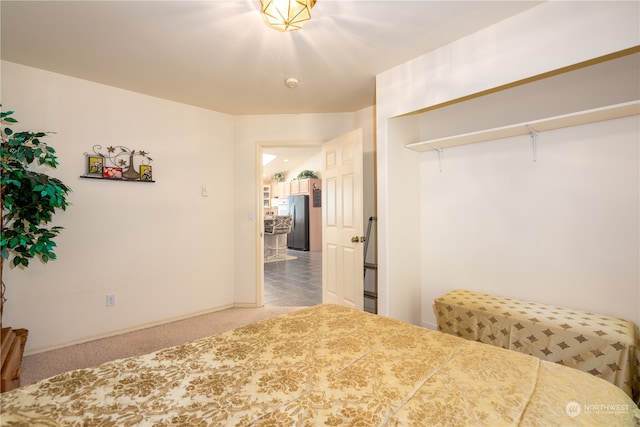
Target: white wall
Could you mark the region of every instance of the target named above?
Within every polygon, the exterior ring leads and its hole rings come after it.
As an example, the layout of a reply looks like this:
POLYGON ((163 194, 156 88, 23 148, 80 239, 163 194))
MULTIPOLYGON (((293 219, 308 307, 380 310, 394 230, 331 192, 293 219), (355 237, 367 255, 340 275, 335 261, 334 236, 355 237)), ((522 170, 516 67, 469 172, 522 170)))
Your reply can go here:
MULTIPOLYGON (((387 118, 419 110, 452 100, 575 64, 638 45, 640 36, 638 31, 640 8, 639 2, 617 1, 570 1, 566 2, 548 2, 412 60, 377 75, 377 117, 387 118)), ((383 131, 378 123, 378 139, 383 131)))
MULTIPOLYGON (((268 141, 320 143, 359 127, 364 127, 366 156, 373 152, 373 107, 354 113, 234 117, 3 61, 1 86, 3 110, 13 109, 21 123, 16 129, 56 131, 48 140, 58 153, 61 167, 51 172, 72 188, 70 209, 55 216, 55 223, 66 227, 58 239, 57 261, 42 266, 37 260, 26 272, 5 267, 4 278, 8 285, 4 324, 31 330, 26 350, 28 354, 209 311, 240 305, 258 305, 256 244, 258 209, 261 205, 256 176, 256 143, 268 141), (79 178, 85 171, 85 154, 96 144, 104 146, 121 145, 151 153, 155 183, 97 181, 79 178), (106 293, 116 293, 117 306, 107 308, 105 302, 106 293), (209 187, 210 197, 201 197, 202 185, 209 187)), ((373 184, 369 184, 369 194, 373 194, 373 184)))
POLYGON ((371 136, 373 132, 372 108, 368 108, 356 113, 244 116, 235 116, 234 173, 234 200, 235 210, 234 215, 235 231, 235 300, 237 304, 253 306, 260 303, 257 286, 262 271, 257 268, 263 262, 256 243, 262 226, 258 221, 261 207, 257 185, 259 181, 256 176, 256 156, 258 144, 267 143, 281 143, 285 145, 292 143, 299 143, 319 144, 359 127, 363 127, 369 136, 364 145, 372 149, 373 143, 371 136))
POLYGON ((305 170, 310 170, 316 173, 319 178, 323 178, 321 176, 322 162, 321 147, 318 147, 318 152, 311 157, 287 172, 287 181, 291 181, 299 175, 299 173, 305 170))
POLYGON ((56 223, 65 227, 58 239, 58 260, 42 266, 37 260, 27 271, 12 270, 5 264, 4 279, 7 284, 7 300, 3 324, 29 328, 28 353, 152 323, 228 306, 234 303, 234 217, 232 203, 220 202, 233 199, 233 164, 229 160, 233 155, 233 118, 229 116, 2 61, 2 110, 12 109, 20 123, 15 129, 56 131, 48 140, 59 155, 60 167, 51 173, 72 188, 69 209, 55 217, 56 223), (151 153, 155 183, 97 181, 79 178, 85 171, 85 155, 96 144, 125 146, 151 153), (105 295, 109 292, 117 294, 117 306, 105 307, 105 295), (215 197, 201 198, 201 185, 208 185, 215 197))
MULTIPOLYGON (((593 218, 577 215, 580 211, 589 208, 603 191, 595 192, 592 180, 582 181, 580 172, 561 184, 583 191, 581 200, 563 200, 571 205, 562 213, 578 222, 570 233, 562 233, 562 250, 577 254, 568 264, 557 263, 558 250, 537 252, 536 264, 559 269, 522 269, 509 275, 510 283, 491 288, 490 284, 504 262, 497 255, 493 264, 479 264, 471 256, 477 252, 467 250, 440 269, 432 259, 438 247, 451 247, 444 230, 449 229, 448 216, 441 211, 436 216, 431 200, 445 197, 450 206, 459 203, 466 208, 451 214, 456 224, 465 224, 465 230, 485 236, 479 243, 487 243, 489 236, 476 219, 472 201, 478 192, 463 191, 464 185, 483 180, 493 183, 501 172, 510 175, 490 191, 491 200, 510 200, 515 193, 521 195, 510 209, 520 212, 531 203, 535 206, 548 206, 539 199, 546 196, 543 187, 561 176, 572 165, 556 160, 536 169, 536 173, 547 172, 531 201, 519 193, 520 187, 503 188, 510 183, 527 182, 527 172, 507 166, 489 173, 473 175, 473 167, 465 183, 449 187, 446 196, 431 182, 434 154, 407 153, 404 144, 411 142, 416 130, 402 125, 404 119, 391 119, 398 115, 423 109, 533 76, 639 45, 639 4, 635 2, 548 2, 378 75, 377 80, 378 200, 379 205, 381 313, 416 323, 433 324, 431 305, 434 296, 453 287, 480 287, 518 297, 528 297, 550 303, 575 302, 580 308, 629 314, 637 321, 639 309, 638 282, 638 218, 630 213, 622 224, 635 239, 617 242, 619 257, 625 260, 624 279, 617 273, 613 284, 609 275, 617 261, 605 268, 599 252, 584 252, 582 239, 571 239, 592 225, 593 218), (570 297, 578 288, 577 282, 586 276, 585 271, 574 273, 577 260, 597 268, 599 279, 592 279, 577 300, 570 297), (611 304, 602 304, 604 290, 618 294, 611 304), (560 277, 570 286, 564 297, 558 290, 560 277), (419 219, 411 218, 411 223, 400 212, 419 212, 419 219), (474 267, 463 272, 450 272, 453 265, 474 267), (411 227, 421 235, 418 243, 408 235, 411 227), (479 276, 483 279, 477 285, 462 282, 462 277, 472 280, 479 276), (449 274, 459 278, 442 284, 449 274), (627 301, 623 308, 616 302, 627 301), (421 294, 421 300, 411 299, 421 294)), ((637 208, 637 175, 629 174, 629 168, 638 168, 636 151, 634 165, 625 155, 635 155, 627 140, 632 137, 638 140, 637 130, 627 129, 627 135, 614 140, 623 147, 606 158, 625 164, 623 175, 603 182, 614 199, 608 198, 611 212, 637 208), (624 182, 630 193, 621 194, 617 185, 624 182)), ((502 141, 452 150, 445 152, 447 170, 463 163, 449 163, 454 152, 482 159, 467 162, 478 167, 509 163, 518 156, 506 150, 502 141)), ((557 133, 567 145, 553 148, 559 150, 583 140, 582 130, 570 129, 567 134, 557 133)), ((499 237, 499 242, 518 249, 518 238, 527 226, 526 221, 518 225, 518 233, 499 237)), ((614 244, 599 231, 594 237, 605 248, 614 244)), ((588 143, 582 155, 594 163, 596 153, 588 143)), ((612 214, 598 216, 598 229, 605 227, 612 214)), ((566 159, 566 151, 551 151, 552 156, 566 159)), ((557 222, 548 231, 558 232, 560 227, 557 222)), ((609 143, 610 136, 600 136, 609 143)), ((463 236, 455 234, 458 243, 463 236)), ((488 201, 482 208, 490 208, 488 201)))
POLYGON ((639 245, 640 191, 640 119, 636 116, 541 133, 538 138, 537 161, 533 161, 529 135, 446 150, 441 173, 436 152, 422 154, 422 262, 423 322, 430 326, 437 324, 431 306, 435 298, 453 289, 466 289, 595 312, 625 318, 640 323, 640 249, 639 245))

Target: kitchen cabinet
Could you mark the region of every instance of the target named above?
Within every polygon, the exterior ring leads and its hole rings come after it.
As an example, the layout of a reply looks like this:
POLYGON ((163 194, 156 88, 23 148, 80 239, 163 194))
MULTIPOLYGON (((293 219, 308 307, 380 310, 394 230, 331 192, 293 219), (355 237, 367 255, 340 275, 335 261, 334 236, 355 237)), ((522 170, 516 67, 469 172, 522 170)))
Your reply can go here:
POLYGON ((299 192, 302 194, 309 194, 310 184, 311 180, 309 179, 303 179, 305 180, 301 180, 297 181, 300 183, 299 190, 299 192))
POLYGON ((272 182, 271 185, 271 196, 273 198, 271 199, 283 197, 281 195, 281 186, 279 185, 283 183, 280 183, 272 182))
POLYGON ((321 189, 321 179, 303 179, 301 180, 297 180, 291 181, 287 184, 290 184, 290 193, 288 194, 295 195, 297 194, 313 196, 313 189, 321 189))
POLYGON ((300 180, 294 180, 286 182, 282 182, 277 184, 277 191, 275 188, 273 191, 274 197, 285 198, 290 195, 312 195, 313 184, 315 184, 316 188, 320 188, 321 183, 321 179, 304 179, 300 180))
POLYGON ((290 193, 291 195, 295 195, 302 194, 300 191, 300 182, 299 180, 295 180, 290 182, 290 193))
POLYGON ((281 198, 286 199, 286 198, 290 193, 290 182, 279 182, 281 183, 277 183, 277 191, 274 191, 274 194, 279 198, 281 198))
POLYGON ((271 189, 270 185, 263 185, 263 207, 266 208, 270 207, 271 201, 271 189))

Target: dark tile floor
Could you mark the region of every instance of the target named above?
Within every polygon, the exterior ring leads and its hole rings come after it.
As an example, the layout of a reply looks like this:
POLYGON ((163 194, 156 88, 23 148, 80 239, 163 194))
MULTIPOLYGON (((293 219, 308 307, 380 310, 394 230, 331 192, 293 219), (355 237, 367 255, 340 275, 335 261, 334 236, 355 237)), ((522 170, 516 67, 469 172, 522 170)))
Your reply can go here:
POLYGON ((286 254, 297 258, 284 261, 264 263, 264 305, 269 306, 310 306, 322 303, 322 252, 317 252, 292 250, 288 249, 286 254))

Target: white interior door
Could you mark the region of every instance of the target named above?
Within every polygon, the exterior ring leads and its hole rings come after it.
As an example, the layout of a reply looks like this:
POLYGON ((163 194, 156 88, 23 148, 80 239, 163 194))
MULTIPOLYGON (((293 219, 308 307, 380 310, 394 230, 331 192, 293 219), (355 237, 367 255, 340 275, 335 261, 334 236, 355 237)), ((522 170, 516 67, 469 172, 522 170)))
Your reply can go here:
POLYGON ((323 144, 322 149, 322 169, 323 237, 322 276, 323 302, 344 305, 363 310, 364 303, 363 216, 363 146, 362 129, 357 129, 323 144))

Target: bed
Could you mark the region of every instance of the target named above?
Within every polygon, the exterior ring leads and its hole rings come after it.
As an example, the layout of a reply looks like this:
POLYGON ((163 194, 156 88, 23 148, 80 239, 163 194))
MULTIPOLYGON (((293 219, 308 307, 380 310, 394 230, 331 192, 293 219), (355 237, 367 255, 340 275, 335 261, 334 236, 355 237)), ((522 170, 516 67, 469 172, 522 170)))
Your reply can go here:
POLYGON ((622 389, 633 399, 640 400, 640 333, 637 326, 631 321, 589 312, 486 294, 457 288, 435 299, 434 308, 440 331, 464 338, 502 347, 575 368, 607 380, 622 389))
POLYGON ((640 421, 640 410, 620 388, 590 374, 523 354, 408 324, 388 318, 336 305, 322 304, 150 354, 109 362, 96 367, 68 372, 0 395, 1 425, 57 426, 61 425, 142 426, 295 426, 383 425, 387 426, 464 425, 502 426, 599 425, 633 426, 640 421))

